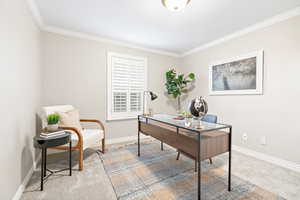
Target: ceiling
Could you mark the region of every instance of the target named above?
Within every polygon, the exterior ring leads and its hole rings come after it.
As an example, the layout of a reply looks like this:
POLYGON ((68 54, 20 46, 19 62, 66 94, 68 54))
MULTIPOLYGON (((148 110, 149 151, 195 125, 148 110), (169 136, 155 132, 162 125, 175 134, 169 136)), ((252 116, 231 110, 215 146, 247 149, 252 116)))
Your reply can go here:
POLYGON ((171 12, 162 6, 161 0, 36 0, 37 7, 45 25, 52 26, 74 31, 96 35, 104 38, 128 43, 158 50, 166 51, 178 54, 182 54, 195 48, 255 24, 271 17, 300 6, 300 0, 192 0, 185 10, 177 13, 171 12))

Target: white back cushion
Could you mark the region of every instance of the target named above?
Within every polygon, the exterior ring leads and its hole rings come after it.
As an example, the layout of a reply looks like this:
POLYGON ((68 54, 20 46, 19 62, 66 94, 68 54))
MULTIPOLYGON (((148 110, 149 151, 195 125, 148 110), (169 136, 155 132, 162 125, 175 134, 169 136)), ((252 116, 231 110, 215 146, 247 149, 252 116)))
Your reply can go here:
POLYGON ((55 106, 51 106, 43 107, 43 110, 46 115, 52 114, 56 112, 67 112, 75 109, 74 108, 72 105, 57 105, 55 106))
POLYGON ((41 118, 42 118, 43 127, 44 129, 47 125, 47 117, 50 113, 51 114, 58 112, 67 112, 75 109, 74 108, 72 105, 57 105, 55 106, 47 106, 42 108, 42 114, 41 118))

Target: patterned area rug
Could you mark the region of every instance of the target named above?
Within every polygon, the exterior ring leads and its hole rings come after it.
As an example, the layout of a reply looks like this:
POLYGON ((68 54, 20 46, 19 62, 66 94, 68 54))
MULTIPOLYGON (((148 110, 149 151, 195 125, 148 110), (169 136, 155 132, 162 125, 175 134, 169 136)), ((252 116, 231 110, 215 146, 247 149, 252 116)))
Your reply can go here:
MULTIPOLYGON (((188 200, 197 199, 197 173, 194 172, 194 161, 183 156, 181 156, 179 161, 176 160, 176 151, 166 146, 162 152, 158 143, 152 142, 141 145, 141 157, 137 157, 137 145, 133 144, 117 148, 112 149, 101 157, 105 169, 111 181, 118 199, 123 200, 178 200, 188 200)), ((232 192, 227 192, 227 171, 224 170, 224 167, 227 163, 215 161, 214 162, 211 166, 208 161, 202 162, 202 199, 209 200, 260 200, 264 199, 269 200, 282 200, 283 198, 275 194, 265 190, 232 174, 232 192)))

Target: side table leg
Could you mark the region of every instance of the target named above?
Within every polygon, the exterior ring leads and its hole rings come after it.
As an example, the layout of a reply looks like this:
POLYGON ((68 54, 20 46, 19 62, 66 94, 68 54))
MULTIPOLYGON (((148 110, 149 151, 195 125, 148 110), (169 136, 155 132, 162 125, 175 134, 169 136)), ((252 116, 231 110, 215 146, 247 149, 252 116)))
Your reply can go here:
POLYGON ((43 191, 43 185, 44 171, 44 148, 42 148, 42 152, 41 155, 42 153, 41 166, 41 185, 40 190, 43 191))
POLYGON ((47 166, 46 168, 47 164, 47 148, 45 148, 44 153, 44 177, 46 177, 47 171, 47 166))
POLYGON ((138 121, 138 156, 140 156, 140 124, 141 126, 139 119, 138 121))
POLYGON ((70 169, 69 174, 71 177, 72 175, 72 142, 70 139, 69 148, 69 171, 70 169))

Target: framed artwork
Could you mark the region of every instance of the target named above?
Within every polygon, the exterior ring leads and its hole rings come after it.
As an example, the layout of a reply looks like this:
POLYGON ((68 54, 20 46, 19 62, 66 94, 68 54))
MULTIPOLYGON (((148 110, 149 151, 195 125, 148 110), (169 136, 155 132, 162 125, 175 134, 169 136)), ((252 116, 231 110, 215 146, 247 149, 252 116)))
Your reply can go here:
POLYGON ((214 62, 209 68, 209 95, 228 95, 251 94, 263 94, 263 63, 264 65, 263 56, 263 50, 258 51, 250 53, 249 54, 225 60, 214 62))

